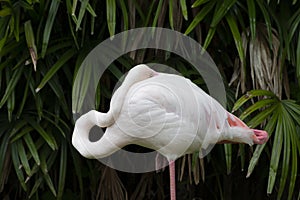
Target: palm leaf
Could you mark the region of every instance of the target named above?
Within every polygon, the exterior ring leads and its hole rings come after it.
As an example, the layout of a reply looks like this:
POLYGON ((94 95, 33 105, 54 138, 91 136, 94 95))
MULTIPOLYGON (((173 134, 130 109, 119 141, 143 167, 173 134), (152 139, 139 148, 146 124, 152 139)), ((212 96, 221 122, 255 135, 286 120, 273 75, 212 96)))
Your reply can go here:
POLYGON ((38 58, 36 45, 35 44, 35 39, 31 24, 31 21, 28 21, 24 23, 25 35, 27 43, 27 44, 29 50, 33 65, 34 65, 34 69, 36 72, 37 58, 38 58))
MULTIPOLYGON (((277 198, 281 198, 286 188, 287 180, 291 181, 289 185, 288 196, 292 198, 296 180, 295 176, 297 173, 297 145, 295 141, 297 141, 296 124, 294 123, 300 123, 300 106, 294 102, 289 100, 280 100, 274 95, 268 94, 269 98, 260 100, 248 108, 246 113, 243 113, 245 117, 254 112, 263 109, 264 110, 252 118, 248 123, 250 127, 255 127, 267 120, 267 123, 265 129, 270 135, 268 136, 274 135, 274 140, 271 155, 268 182, 267 193, 271 194, 275 185, 276 179, 280 179, 277 198)), ((248 178, 253 171, 254 167, 257 163, 260 156, 266 144, 262 144, 256 148, 248 168, 247 176, 248 178)), ((264 95, 267 93, 260 90, 261 91, 254 91, 254 96, 252 91, 250 91, 250 95, 241 97, 237 102, 238 106, 234 106, 237 109, 246 102, 251 99, 258 94, 264 95)))
POLYGON ((10 96, 13 92, 21 76, 23 71, 23 67, 19 67, 21 68, 16 69, 13 74, 12 74, 10 78, 4 94, 0 102, 0 108, 4 105, 10 96))
POLYGON ((275 96, 274 93, 271 92, 266 90, 252 90, 250 91, 249 91, 244 95, 236 101, 232 110, 232 112, 235 112, 237 110, 249 100, 255 97, 262 96, 270 97, 272 98, 276 98, 276 94, 275 96))
MULTIPOLYGON (((275 182, 276 179, 279 162, 280 156, 282 151, 283 139, 283 135, 282 133, 286 131, 284 129, 285 125, 283 120, 284 120, 282 115, 279 115, 278 117, 278 121, 275 132, 274 142, 272 150, 272 154, 270 164, 269 175, 267 192, 268 194, 272 193, 272 192, 275 182)), ((279 107, 279 112, 282 111, 282 107, 283 106, 279 107)))
POLYGON ((61 56, 61 57, 51 68, 45 75, 41 82, 38 86, 35 91, 38 92, 43 88, 46 84, 54 75, 60 68, 76 54, 76 50, 75 49, 71 49, 69 50, 61 56))
POLYGON ((210 28, 206 37, 205 41, 203 45, 203 49, 207 49, 207 48, 212 40, 213 37, 215 33, 216 29, 217 28, 210 28))
POLYGON ((152 27, 156 27, 158 22, 159 16, 161 15, 161 11, 163 4, 163 0, 159 0, 159 1, 155 15, 152 23, 152 27))
POLYGON ((238 0, 226 0, 222 2, 220 1, 216 8, 212 21, 210 26, 213 28, 216 27, 216 26, 222 19, 227 13, 230 9, 236 2, 238 0))
POLYGON ((29 198, 30 198, 36 193, 43 181, 43 178, 42 177, 38 178, 35 182, 34 185, 31 190, 29 194, 29 198))
POLYGON ((53 182, 49 174, 47 173, 46 175, 45 173, 43 177, 49 188, 53 195, 56 197, 57 195, 53 182))
POLYGON ((248 9, 249 19, 250 24, 251 38, 254 39, 256 35, 256 14, 255 5, 254 1, 251 0, 247 0, 248 9))
MULTIPOLYGON (((12 121, 13 113, 15 106, 15 91, 13 90, 9 97, 8 97, 6 105, 7 105, 8 119, 10 123, 12 121)), ((10 77, 10 74, 9 76, 7 72, 7 77, 10 77)), ((9 80, 8 78, 7 80, 9 80)))
POLYGON ((42 50, 41 55, 43 59, 45 56, 49 41, 51 32, 52 32, 52 29, 55 18, 56 15, 59 7, 60 1, 61 0, 52 0, 51 3, 49 11, 47 20, 45 25, 43 37, 42 50))
POLYGON ((52 135, 48 133, 35 121, 31 118, 27 118, 29 119, 26 119, 31 126, 42 136, 52 150, 56 150, 58 147, 55 139, 52 135))
POLYGON ((184 0, 180 0, 180 4, 182 12, 183 15, 185 20, 188 20, 188 12, 186 4, 186 1, 184 0))
POLYGON ((120 0, 120 3, 123 16, 124 28, 122 29, 127 30, 129 29, 129 22, 128 13, 125 2, 123 1, 125 0, 120 0))
POLYGON ((193 20, 189 25, 187 29, 184 34, 187 35, 192 31, 193 31, 196 26, 204 19, 207 14, 211 11, 215 4, 215 1, 211 1, 211 2, 205 5, 205 7, 203 7, 199 13, 195 16, 193 20))
MULTIPOLYGON (((27 98, 28 100, 28 95, 29 83, 30 83, 29 79, 27 79, 26 84, 24 90, 24 92, 22 100, 19 106, 19 109, 16 115, 18 119, 19 117, 20 119, 20 115, 21 115, 25 105, 27 98)), ((31 74, 31 69, 26 73, 31 74)))
MULTIPOLYGON (((0 175, 1 179, 3 176, 4 171, 5 173, 4 167, 5 167, 4 163, 5 165, 5 159, 7 159, 7 152, 9 141, 9 135, 7 134, 5 135, 3 136, 5 137, 1 137, 0 150, 0 175)), ((1 182, 0 187, 2 187, 1 183, 2 184, 3 184, 1 180, 1 182)), ((5 130, 1 130, 1 132, 3 131, 5 130)))
POLYGON ((296 131, 291 118, 290 116, 284 108, 282 111, 283 116, 283 120, 284 130, 285 130, 287 134, 284 134, 283 143, 284 148, 282 162, 282 166, 278 194, 277 198, 280 199, 282 196, 285 186, 289 170, 290 162, 290 155, 291 151, 288 150, 291 149, 291 143, 290 132, 294 132, 296 131))
POLYGON ((74 148, 71 148, 70 152, 71 152, 72 159, 73 163, 72 161, 74 167, 78 183, 80 192, 80 199, 85 199, 83 198, 84 196, 84 190, 82 168, 82 164, 80 160, 81 160, 77 152, 75 152, 74 148))
POLYGON ((249 107, 244 111, 243 112, 240 116, 240 120, 241 118, 242 120, 249 116, 252 113, 258 110, 261 110, 263 108, 268 107, 274 104, 274 103, 278 103, 278 100, 273 98, 269 98, 271 99, 263 99, 257 102, 249 107))
POLYGON ((62 199, 63 194, 64 190, 65 182, 67 167, 67 159, 68 161, 67 154, 67 144, 64 142, 62 142, 61 147, 60 163, 59 174, 59 182, 58 180, 59 185, 58 186, 57 199, 62 199))
POLYGON ((296 58, 296 75, 299 81, 300 77, 300 33, 299 31, 297 44, 296 55, 297 55, 296 58))
MULTIPOLYGON (((20 139, 26 135, 27 134, 34 130, 33 128, 29 126, 26 126, 22 128, 22 130, 17 132, 14 137, 11 138, 11 143, 12 143, 20 139)), ((23 121, 27 123, 24 119, 23 121)))
POLYGON ((78 31, 81 25, 82 21, 82 20, 87 9, 87 8, 89 1, 90 0, 84 0, 80 2, 82 3, 81 4, 79 13, 78 17, 76 21, 76 31, 78 31))
POLYGON ((16 144, 13 144, 11 147, 11 154, 14 167, 16 173, 21 186, 22 186, 22 188, 26 191, 27 191, 27 187, 25 183, 24 175, 21 169, 20 168, 21 165, 20 160, 18 154, 18 149, 16 144))
POLYGON ((270 16, 268 13, 268 11, 263 0, 258 0, 256 1, 264 17, 265 23, 267 28, 269 45, 271 46, 272 42, 272 28, 270 16))
POLYGON ((27 157, 25 150, 25 149, 22 142, 20 141, 22 140, 18 140, 16 143, 21 164, 20 168, 24 168, 25 171, 27 175, 28 176, 30 177, 31 175, 31 171, 27 157))
MULTIPOLYGON (((1 52, 3 47, 4 47, 7 40, 7 38, 9 34, 9 30, 8 26, 5 30, 4 28, 5 32, 3 37, 2 35, 2 38, 0 40, 0 52, 1 52)), ((6 21, 2 20, 0 21, 0 25, 2 25, 2 28, 5 23, 6 25, 6 21)))
POLYGON ((174 4, 173 0, 169 0, 169 21, 171 29, 174 30, 174 26, 173 13, 173 5, 174 7, 173 2, 174 4))
POLYGON ((40 160, 36 145, 35 144, 33 141, 33 140, 29 132, 28 133, 24 135, 24 140, 31 154, 37 165, 40 165, 40 160))
POLYGON ((210 0, 197 0, 192 4, 192 8, 194 8, 202 5, 203 4, 204 4, 210 0))
POLYGON ((234 38, 235 44, 237 48, 239 56, 240 59, 242 63, 245 63, 245 57, 244 53, 243 46, 240 34, 238 28, 238 26, 235 20, 232 15, 227 15, 226 18, 227 21, 231 30, 233 38, 234 38))
POLYGON ((111 39, 113 37, 115 33, 116 21, 116 1, 114 0, 106 0, 106 6, 107 10, 106 8, 107 16, 107 22, 108 28, 110 35, 111 39))

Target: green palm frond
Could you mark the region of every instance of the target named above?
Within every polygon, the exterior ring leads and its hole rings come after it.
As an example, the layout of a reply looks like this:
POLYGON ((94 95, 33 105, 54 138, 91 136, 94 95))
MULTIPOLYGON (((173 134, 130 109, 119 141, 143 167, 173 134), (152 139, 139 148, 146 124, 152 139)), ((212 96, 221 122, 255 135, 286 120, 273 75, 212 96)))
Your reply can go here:
MULTIPOLYGON (((276 179, 280 179, 280 181, 277 198, 280 199, 284 192, 285 187, 289 188, 288 191, 288 199, 292 198, 299 166, 298 167, 297 157, 299 157, 299 152, 296 150, 300 148, 296 141, 299 139, 296 129, 300 122, 300 105, 291 100, 279 100, 274 94, 270 94, 270 92, 264 91, 255 91, 250 91, 239 100, 237 101, 234 109, 236 110, 245 103, 255 97, 264 97, 255 103, 245 111, 242 113, 241 118, 245 118, 249 116, 254 112, 258 112, 259 113, 248 122, 249 126, 254 128, 266 121, 265 130, 269 133, 270 141, 273 145, 272 146, 271 159, 269 169, 269 176, 267 192, 268 194, 272 194, 276 179), (288 186, 287 186, 287 179, 289 182, 288 186)), ((256 148, 249 165, 247 176, 249 177, 253 171, 254 167, 257 163, 260 156, 264 148, 266 148, 266 143, 256 148)))

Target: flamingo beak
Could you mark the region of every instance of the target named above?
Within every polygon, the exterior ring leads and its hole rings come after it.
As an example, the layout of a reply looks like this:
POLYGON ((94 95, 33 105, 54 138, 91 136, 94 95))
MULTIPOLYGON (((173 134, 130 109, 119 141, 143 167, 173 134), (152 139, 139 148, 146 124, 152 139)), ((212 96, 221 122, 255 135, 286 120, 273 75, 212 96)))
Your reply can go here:
MULTIPOLYGON (((263 144, 267 142, 269 137, 268 138, 268 133, 266 131, 262 130, 255 129, 251 129, 253 132, 254 133, 253 138, 253 142, 256 144, 263 144)), ((242 127, 248 129, 250 129, 244 122, 234 115, 230 113, 228 113, 228 122, 231 127, 236 126, 242 127)))
POLYGON ((267 132, 263 130, 253 129, 252 129, 255 135, 253 136, 255 136, 254 141, 255 144, 263 144, 267 142, 269 137, 267 132))

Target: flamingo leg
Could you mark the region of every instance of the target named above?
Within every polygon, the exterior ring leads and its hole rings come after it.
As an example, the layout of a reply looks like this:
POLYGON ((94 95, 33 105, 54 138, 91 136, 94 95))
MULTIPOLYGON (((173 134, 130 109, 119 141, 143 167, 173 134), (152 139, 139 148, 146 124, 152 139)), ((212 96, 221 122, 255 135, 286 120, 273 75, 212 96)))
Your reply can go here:
POLYGON ((170 180, 170 190, 171 200, 176 200, 176 191, 175 176, 175 162, 176 161, 172 160, 169 162, 169 166, 170 180))

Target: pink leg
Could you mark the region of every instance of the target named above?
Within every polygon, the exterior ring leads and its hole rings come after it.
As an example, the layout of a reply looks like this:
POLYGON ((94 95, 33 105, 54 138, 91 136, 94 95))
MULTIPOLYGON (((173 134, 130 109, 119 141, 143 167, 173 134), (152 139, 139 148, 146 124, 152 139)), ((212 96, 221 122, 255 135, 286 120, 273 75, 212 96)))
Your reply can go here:
POLYGON ((171 160, 170 162, 169 160, 169 165, 170 181, 170 190, 171 200, 176 200, 176 192, 175 177, 175 161, 171 160))

